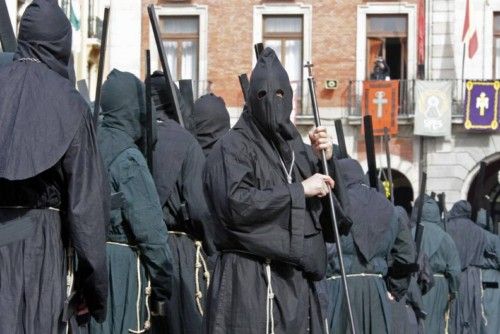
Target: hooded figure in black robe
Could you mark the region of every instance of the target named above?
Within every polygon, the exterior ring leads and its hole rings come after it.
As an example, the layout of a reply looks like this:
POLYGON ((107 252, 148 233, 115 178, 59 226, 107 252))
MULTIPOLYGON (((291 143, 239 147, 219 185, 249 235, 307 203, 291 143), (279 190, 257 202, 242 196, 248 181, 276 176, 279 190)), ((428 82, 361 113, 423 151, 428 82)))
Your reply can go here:
POLYGON ((91 116, 87 105, 68 79, 68 66, 71 50, 71 25, 55 0, 35 0, 26 9, 20 23, 18 44, 13 63, 0 68, 0 307, 0 333, 62 333, 66 326, 62 321, 63 307, 67 292, 65 249, 72 245, 79 266, 74 275, 73 286, 75 306, 87 306, 91 316, 99 323, 106 318, 107 274, 105 255, 105 227, 109 216, 108 199, 109 189, 98 150, 91 116))
MULTIPOLYGON (((393 333, 407 333, 405 334, 416 333, 421 334, 425 333, 425 309, 422 298, 422 292, 418 282, 419 276, 417 275, 412 275, 411 280, 406 295, 398 301, 393 301, 392 308, 393 333)), ((406 225, 410 230, 410 220, 406 211, 402 206, 396 206, 396 209, 400 223, 406 225)), ((426 268, 430 269, 429 264, 419 265, 419 273, 426 268)), ((425 260, 428 258, 420 256, 420 258, 425 260)), ((426 276, 432 275, 432 271, 431 273, 426 273, 426 276)))
POLYGON ((107 234, 107 251, 110 288, 109 293, 109 312, 105 322, 101 324, 91 323, 90 333, 126 333, 130 330, 137 331, 146 330, 151 327, 151 311, 159 312, 170 295, 172 282, 172 257, 167 244, 168 232, 163 220, 161 207, 156 189, 145 159, 137 145, 143 137, 146 118, 144 88, 142 82, 132 74, 114 69, 109 75, 102 87, 102 100, 101 104, 103 117, 98 135, 102 156, 109 175, 109 181, 113 192, 123 194, 124 202, 121 206, 112 209, 107 234))
POLYGON ((479 209, 477 216, 477 224, 486 231, 487 245, 485 256, 481 265, 481 273, 483 293, 482 292, 483 309, 485 321, 482 322, 480 334, 496 334, 500 332, 500 308, 497 306, 500 305, 500 260, 498 254, 500 254, 500 237, 491 232, 493 227, 492 221, 485 209, 479 209))
MULTIPOLYGON (((456 297, 459 288, 460 260, 457 248, 451 236, 444 231, 442 220, 437 202, 425 194, 424 199, 421 222, 424 228, 421 245, 421 252, 428 258, 434 277, 434 286, 422 297, 427 315, 425 321, 426 333, 445 333, 446 321, 449 309, 449 301, 456 297)), ((416 222, 417 210, 414 209, 410 220, 412 227, 413 237, 416 232, 416 222)), ((414 207, 418 207, 419 198, 415 202, 414 207)))
POLYGON ((160 319, 154 329, 159 333, 201 333, 202 317, 205 310, 206 294, 210 278, 206 255, 214 252, 214 247, 211 240, 206 237, 211 234, 206 231, 213 225, 203 192, 202 173, 205 162, 205 157, 200 146, 194 137, 170 117, 175 114, 175 109, 164 93, 166 89, 163 77, 156 77, 155 88, 153 96, 157 113, 158 138, 153 155, 153 175, 158 192, 163 212, 163 218, 169 230, 169 238, 168 243, 172 252, 173 270, 173 279, 172 294, 166 305, 167 311, 166 317, 160 319))
MULTIPOLYGON (((204 173, 205 192, 215 223, 214 243, 221 253, 217 259, 209 292, 204 328, 204 333, 306 333, 325 333, 325 319, 321 312, 317 292, 312 282, 323 279, 326 269, 326 252, 325 239, 333 241, 328 209, 322 215, 322 200, 316 197, 305 197, 303 182, 308 181, 318 169, 318 160, 304 144, 299 133, 289 119, 292 109, 292 91, 287 74, 273 50, 266 48, 261 55, 252 73, 249 92, 249 109, 245 109, 236 125, 216 143, 208 157, 204 173)), ((337 216, 342 225, 343 220, 340 212, 337 216)))
POLYGON ((195 125, 195 130, 196 138, 203 150, 205 156, 208 156, 212 148, 217 141, 230 130, 230 117, 222 98, 211 93, 202 96, 195 102, 194 107, 193 114, 195 125))
MULTIPOLYGON (((170 96, 168 92, 170 88, 167 86, 165 77, 162 71, 155 71, 151 76, 152 99, 157 111, 162 112, 170 119, 178 122, 178 116, 172 100, 168 98, 170 96)), ((174 87, 176 94, 180 111, 184 124, 184 128, 193 135, 195 136, 195 124, 193 112, 181 94, 179 89, 174 82, 174 87)))
POLYGON ((482 325, 486 320, 483 315, 482 298, 482 291, 481 268, 485 268, 498 269, 498 259, 500 254, 494 254, 495 250, 488 246, 488 241, 487 232, 476 224, 470 219, 472 210, 469 202, 462 200, 454 204, 448 216, 447 231, 454 240, 460 256, 461 264, 460 287, 457 298, 452 303, 449 328, 451 333, 479 333, 482 325), (485 260, 487 256, 495 259, 489 266, 485 260))
MULTIPOLYGON (((411 274, 415 269, 415 248, 408 225, 404 221, 400 220, 394 206, 380 193, 365 184, 363 170, 357 161, 350 159, 341 159, 338 163, 342 179, 346 187, 349 206, 345 213, 353 222, 351 234, 341 238, 352 306, 356 332, 361 333, 392 333, 392 320, 391 301, 388 296, 388 291, 396 301, 404 297, 408 288, 411 274)), ((330 297, 330 305, 327 318, 330 322, 330 333, 350 333, 350 328, 346 302, 342 285, 336 249, 330 245, 329 250, 328 282, 330 297)))

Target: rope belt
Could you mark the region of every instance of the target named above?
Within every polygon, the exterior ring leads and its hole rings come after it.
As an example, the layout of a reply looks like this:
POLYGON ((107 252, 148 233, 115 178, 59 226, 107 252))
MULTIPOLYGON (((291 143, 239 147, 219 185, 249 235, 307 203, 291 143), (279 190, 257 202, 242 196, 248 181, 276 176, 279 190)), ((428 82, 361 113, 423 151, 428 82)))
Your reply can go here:
POLYGON ((484 301, 484 290, 482 282, 483 281, 483 277, 482 270, 479 270, 480 280, 481 284, 480 284, 481 302, 481 316, 484 322, 485 326, 489 325, 488 324, 488 323, 485 313, 483 299, 484 301))
POLYGON ((270 265, 271 263, 270 259, 266 259, 264 266, 266 273, 267 283, 267 287, 266 310, 266 334, 274 334, 274 321, 273 308, 274 294, 272 286, 271 267, 270 265))
MULTIPOLYGON (((66 297, 69 298, 71 294, 73 289, 74 277, 74 273, 73 262, 74 250, 72 246, 71 247, 71 243, 66 250, 67 264, 66 286, 67 290, 66 291, 66 297)), ((70 321, 68 321, 66 325, 66 334, 69 334, 70 326, 70 321)))
POLYGON ((210 281, 210 275, 206 261, 203 256, 202 251, 202 242, 194 239, 188 234, 184 232, 178 231, 168 231, 169 234, 185 236, 193 240, 196 248, 195 263, 195 297, 196 303, 198 310, 203 317, 204 313, 202 303, 203 295, 200 284, 199 277, 200 269, 203 268, 203 275, 208 289, 210 281))
POLYGON ((136 256, 137 284, 137 295, 136 310, 137 328, 136 330, 128 329, 129 333, 139 334, 147 332, 151 327, 151 315, 149 303, 149 299, 152 293, 151 282, 148 278, 147 285, 144 292, 146 296, 145 299, 146 312, 147 316, 142 329, 140 323, 140 314, 141 292, 142 281, 141 276, 141 263, 139 249, 135 246, 123 243, 115 242, 108 241, 107 244, 121 246, 130 248, 136 252, 136 256))
MULTIPOLYGON (((380 274, 368 273, 361 273, 357 274, 347 274, 346 276, 347 278, 362 277, 373 277, 382 278, 384 277, 380 274)), ((343 277, 339 275, 335 275, 328 278, 326 279, 329 280, 335 280, 340 278, 343 277)))

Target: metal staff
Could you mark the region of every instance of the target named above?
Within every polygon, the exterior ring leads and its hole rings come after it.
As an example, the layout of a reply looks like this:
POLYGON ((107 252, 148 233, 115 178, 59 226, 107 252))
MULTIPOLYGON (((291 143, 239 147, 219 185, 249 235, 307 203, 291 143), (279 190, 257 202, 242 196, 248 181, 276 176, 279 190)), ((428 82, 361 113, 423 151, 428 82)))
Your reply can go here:
POLYGON ((337 137, 337 141, 339 148, 340 154, 339 159, 343 159, 348 157, 348 156, 343 129, 342 122, 339 118, 334 122, 335 124, 336 133, 337 137))
POLYGON ((370 187, 378 189, 378 182, 376 162, 375 154, 374 139, 372 120, 372 116, 368 115, 363 117, 364 125, 364 130, 366 150, 366 154, 367 158, 370 187))
POLYGON ((146 117, 147 123, 146 130, 145 151, 148 166, 152 175, 153 172, 153 128, 155 120, 153 116, 153 111, 151 97, 151 69, 150 52, 149 48, 146 52, 146 77, 145 84, 146 106, 146 117))
POLYGON ((389 145, 390 137, 389 132, 387 127, 384 127, 384 136, 383 136, 387 162, 388 179, 390 188, 390 195, 392 204, 394 204, 394 187, 392 173, 391 162, 389 145))
MULTIPOLYGON (((329 201, 330 212, 332 219, 332 225, 336 242, 335 242, 338 255, 342 281, 346 298, 349 318, 352 334, 356 333, 354 324, 354 320, 352 310, 345 269, 343 258, 343 254, 341 245, 341 241, 338 229, 338 225, 335 212, 333 194, 330 190, 328 195, 329 201)), ((322 126, 319 114, 315 89, 314 78, 312 75, 312 64, 309 62, 304 66, 308 68, 309 73, 308 82, 311 99, 312 108, 316 127, 322 126)), ((329 175, 329 170, 325 151, 322 149, 322 165, 324 174, 329 175)))
POLYGON ((426 181, 427 175, 424 171, 421 178, 419 194, 419 200, 417 208, 417 214, 416 227, 415 240, 416 246, 417 260, 418 260, 420 253, 423 234, 424 227, 421 222, 423 207, 426 185, 426 181))
POLYGON ((106 6, 104 11, 103 26, 101 38, 100 54, 99 59, 97 80, 95 97, 94 106, 93 120, 95 125, 98 125, 98 120, 100 108, 101 92, 102 85, 106 51, 109 22, 110 7, 106 6))
POLYGON ((175 87, 165 54, 162 41, 161 42, 159 24, 154 5, 152 4, 148 6, 148 13, 159 56, 162 68, 165 78, 167 86, 168 87, 167 92, 170 96, 168 96, 173 103, 176 113, 178 122, 183 128, 185 125, 179 105, 178 97, 177 96, 175 87))
POLYGON ((444 192, 442 193, 437 195, 440 212, 444 226, 444 230, 446 231, 447 227, 447 212, 445 198, 445 194, 444 192))
POLYGON ((3 52, 15 52, 17 47, 17 42, 15 34, 12 26, 7 7, 5 0, 0 0, 0 40, 3 52))

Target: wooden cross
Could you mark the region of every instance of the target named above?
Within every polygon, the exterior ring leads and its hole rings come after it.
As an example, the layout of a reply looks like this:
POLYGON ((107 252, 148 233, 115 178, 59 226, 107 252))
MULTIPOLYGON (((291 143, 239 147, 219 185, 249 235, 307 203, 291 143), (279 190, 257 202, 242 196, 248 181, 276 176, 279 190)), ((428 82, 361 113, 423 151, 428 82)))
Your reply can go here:
POLYGON ((312 67, 314 67, 314 66, 310 61, 306 61, 308 62, 303 66, 308 69, 308 73, 309 77, 310 77, 314 76, 312 74, 312 67))
POLYGON ((485 114, 485 110, 488 109, 489 109, 489 99, 484 92, 481 92, 479 97, 476 100, 476 109, 477 107, 480 111, 480 116, 484 116, 485 114))

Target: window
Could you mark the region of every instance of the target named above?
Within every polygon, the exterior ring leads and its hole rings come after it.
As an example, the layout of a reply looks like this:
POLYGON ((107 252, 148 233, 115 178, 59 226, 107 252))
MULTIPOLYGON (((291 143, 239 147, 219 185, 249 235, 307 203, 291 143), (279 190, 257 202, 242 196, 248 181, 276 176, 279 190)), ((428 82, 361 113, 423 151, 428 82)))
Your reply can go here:
POLYGON ((302 114, 302 100, 303 46, 303 15, 263 15, 263 42, 266 47, 273 48, 288 74, 293 91, 294 97, 293 105, 294 113, 299 115, 302 114))
POLYGON ((198 75, 199 53, 199 16, 160 16, 160 26, 164 48, 172 76, 175 81, 183 79, 191 79, 193 82, 193 92, 198 92, 198 75))
POLYGON ((495 14, 494 12, 494 34, 493 38, 494 58, 493 67, 494 65, 494 79, 500 79, 500 12, 496 12, 495 14))
POLYGON ((366 16, 367 22, 366 28, 367 36, 367 43, 366 47, 367 52, 366 63, 366 78, 370 78, 374 68, 377 58, 382 57, 386 62, 390 71, 390 79, 406 79, 408 76, 408 48, 407 44, 408 30, 408 15, 371 14, 366 16))

